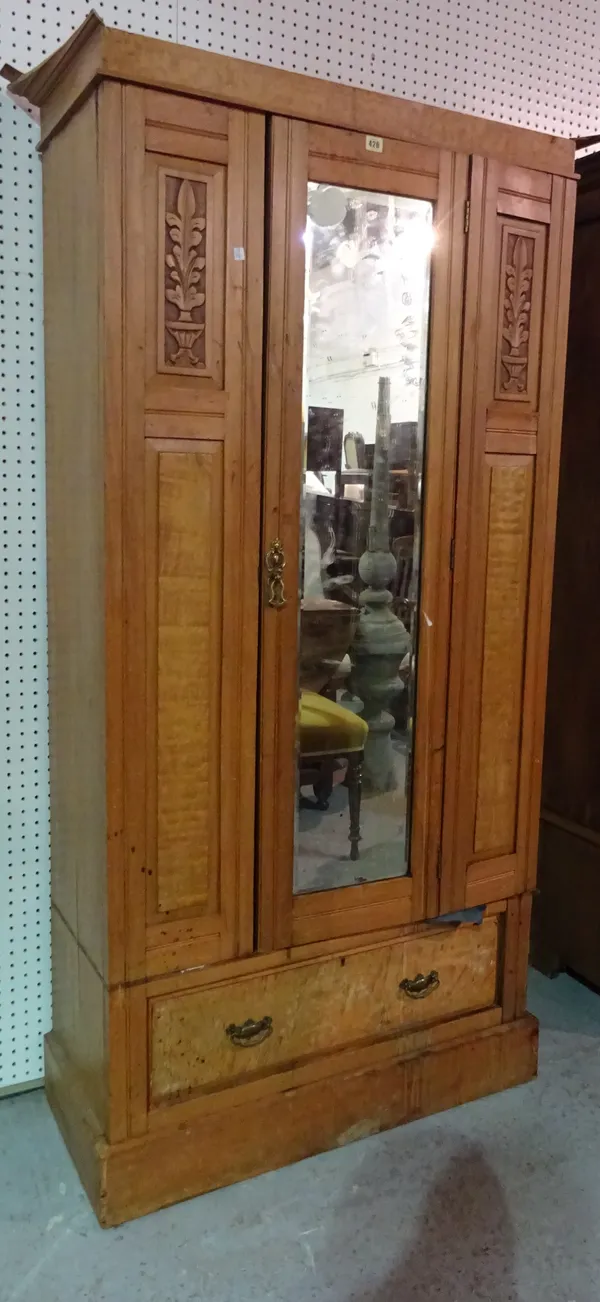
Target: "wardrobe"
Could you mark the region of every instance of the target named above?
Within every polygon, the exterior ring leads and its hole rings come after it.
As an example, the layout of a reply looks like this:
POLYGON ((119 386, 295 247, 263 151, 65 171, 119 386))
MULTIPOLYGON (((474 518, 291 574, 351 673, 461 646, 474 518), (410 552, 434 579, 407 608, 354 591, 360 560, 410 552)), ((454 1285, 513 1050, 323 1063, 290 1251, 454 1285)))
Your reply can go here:
POLYGON ((528 937, 537 852, 546 667, 575 181, 572 142, 107 28, 93 13, 61 50, 13 83, 13 92, 41 108, 44 221, 54 1023, 46 1046, 48 1098, 101 1222, 108 1225, 531 1078, 536 1070, 536 1021, 525 1010, 528 937))

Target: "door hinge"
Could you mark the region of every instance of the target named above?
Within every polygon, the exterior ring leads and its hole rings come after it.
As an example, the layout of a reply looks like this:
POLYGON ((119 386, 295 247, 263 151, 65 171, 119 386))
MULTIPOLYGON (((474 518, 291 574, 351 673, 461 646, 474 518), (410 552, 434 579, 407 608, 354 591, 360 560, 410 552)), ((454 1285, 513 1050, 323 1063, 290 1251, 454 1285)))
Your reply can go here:
POLYGON ((455 538, 452 536, 450 543, 449 566, 451 572, 455 571, 454 570, 455 544, 455 538))
POLYGON ((464 211, 464 232, 467 233, 469 232, 470 222, 470 201, 468 198, 465 202, 464 211))

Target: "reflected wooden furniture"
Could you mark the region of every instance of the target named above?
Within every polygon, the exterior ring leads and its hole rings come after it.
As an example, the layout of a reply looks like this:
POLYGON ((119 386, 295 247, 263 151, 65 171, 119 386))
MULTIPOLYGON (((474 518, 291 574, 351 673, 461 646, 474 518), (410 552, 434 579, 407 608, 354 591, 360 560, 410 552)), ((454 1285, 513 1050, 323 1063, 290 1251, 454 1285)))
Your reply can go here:
POLYGON ((596 595, 600 558, 600 528, 597 493, 600 465, 597 370, 600 345, 600 155, 594 154, 577 159, 578 185, 559 490, 546 718, 538 876, 539 895, 535 898, 532 931, 532 960, 546 974, 556 974, 565 967, 600 989, 600 692, 599 688, 600 608, 596 595))
POLYGON ((319 693, 334 675, 352 641, 358 617, 358 611, 355 606, 329 599, 302 598, 300 615, 301 632, 300 647, 299 680, 301 687, 319 693))
POLYGON ((346 762, 345 784, 348 789, 350 858, 353 862, 359 859, 361 790, 361 770, 368 727, 364 720, 345 707, 312 691, 301 691, 298 720, 298 735, 300 783, 312 782, 315 796, 315 807, 323 811, 327 811, 334 784, 335 762, 340 759, 346 762))
POLYGON ((536 1068, 536 1023, 524 1012, 529 915, 535 876, 544 695, 574 188, 572 144, 567 141, 114 30, 92 15, 67 46, 14 84, 16 92, 41 107, 44 196, 54 1021, 47 1045, 48 1097, 101 1221, 109 1224, 529 1078, 536 1068), (304 274, 304 232, 309 179, 425 199, 435 205, 415 741, 409 875, 294 897, 304 274), (487 909, 482 927, 441 927, 438 916, 478 903, 487 909), (378 154, 365 150, 371 134, 384 142, 378 154))

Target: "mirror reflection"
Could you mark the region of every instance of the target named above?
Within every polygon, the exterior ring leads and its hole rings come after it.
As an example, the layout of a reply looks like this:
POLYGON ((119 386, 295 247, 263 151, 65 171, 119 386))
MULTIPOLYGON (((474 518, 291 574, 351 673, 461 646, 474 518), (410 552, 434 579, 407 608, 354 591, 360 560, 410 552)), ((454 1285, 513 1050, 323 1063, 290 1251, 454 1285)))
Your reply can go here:
POLYGON ((304 374, 304 468, 301 489, 301 593, 299 635, 299 703, 297 721, 298 790, 294 880, 296 894, 404 875, 409 865, 409 816, 413 738, 430 254, 433 241, 433 205, 425 201, 311 182, 307 190, 304 374))

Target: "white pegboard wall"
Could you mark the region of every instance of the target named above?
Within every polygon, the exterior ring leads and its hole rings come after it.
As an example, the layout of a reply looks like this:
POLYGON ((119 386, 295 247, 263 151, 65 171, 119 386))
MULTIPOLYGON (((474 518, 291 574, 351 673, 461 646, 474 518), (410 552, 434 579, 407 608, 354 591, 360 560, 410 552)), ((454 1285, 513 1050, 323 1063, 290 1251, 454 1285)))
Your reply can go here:
POLYGON ((600 117, 600 4, 594 0, 478 0, 336 0, 246 0, 178 0, 177 40, 268 64, 565 136, 575 136, 596 130, 600 117))
MULTIPOLYGON (((0 796, 0 1089, 38 1079, 42 1073, 42 1037, 50 1019, 47 725, 43 487, 42 315, 39 158, 36 154, 37 127, 0 95, 0 315, 2 608, 0 639, 3 661, 0 796)), ((592 134, 600 129, 600 3, 592 0, 420 0, 226 0, 95 0, 95 7, 111 25, 333 80, 566 136, 592 134)), ((0 60, 25 70, 52 52, 81 22, 92 5, 86 0, 0 0, 0 60)))
POLYGON ((0 284, 0 495, 1 537, 0 560, 2 709, 0 739, 0 1088, 38 1079, 43 1075, 41 1039, 49 1021, 48 814, 48 783, 45 596, 43 404, 42 368, 40 184, 39 163, 34 153, 38 129, 26 115, 4 99, 0 103, 0 257, 3 269, 0 284))
MULTIPOLYGON (((342 82, 566 136, 593 133, 600 119, 600 4, 595 0, 465 0, 276 0, 97 0, 94 7, 112 25, 342 82)), ((0 0, 0 45, 3 60, 23 69, 32 66, 67 38, 92 7, 87 0, 0 0)))
MULTIPOLYGON (((0 1092, 38 1081, 43 1075, 43 1037, 51 1021, 49 825, 44 481, 41 211, 41 175, 37 126, 25 113, 0 94, 0 533, 1 618, 0 623, 0 1092)), ((22 3, 10 5, 0 0, 0 59, 25 70, 66 40, 91 7, 80 0, 76 4, 22 3)), ((175 39, 175 3, 133 0, 127 5, 99 4, 106 21, 167 39, 175 39)))
POLYGON ((0 0, 0 51, 2 60, 23 71, 35 65, 65 42, 93 7, 107 24, 151 36, 172 40, 176 39, 176 16, 177 0, 80 0, 0 0))

